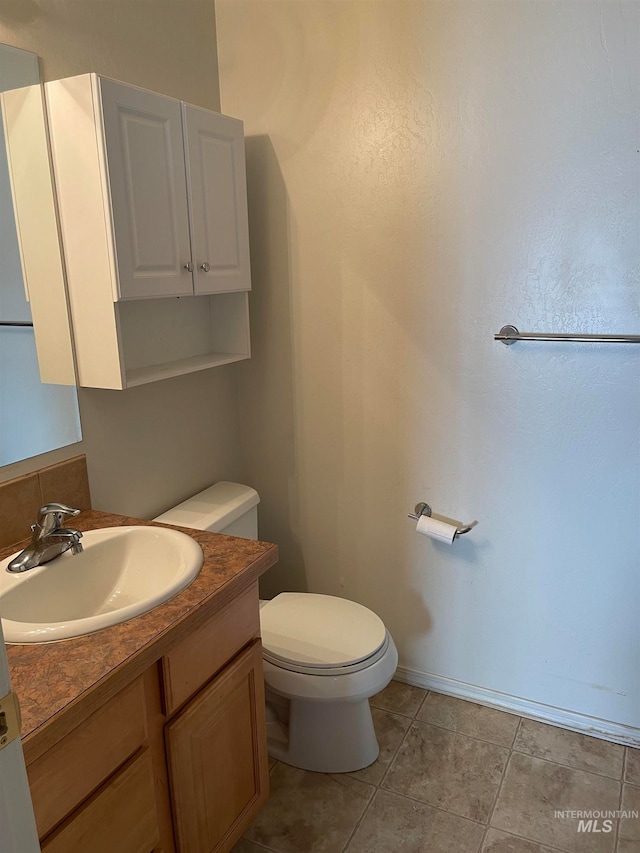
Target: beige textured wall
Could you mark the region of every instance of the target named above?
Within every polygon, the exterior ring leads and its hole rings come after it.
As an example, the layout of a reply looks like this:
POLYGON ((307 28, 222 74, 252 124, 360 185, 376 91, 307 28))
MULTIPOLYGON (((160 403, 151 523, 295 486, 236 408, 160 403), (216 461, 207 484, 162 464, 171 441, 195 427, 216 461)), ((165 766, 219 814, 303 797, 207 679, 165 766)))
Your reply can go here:
POLYGON ((251 296, 253 359, 240 368, 244 477, 261 492, 261 535, 279 542, 283 561, 266 577, 266 592, 294 586, 354 598, 380 613, 399 645, 402 673, 418 683, 500 704, 506 695, 627 725, 640 737, 639 539, 640 375, 637 347, 502 345, 491 338, 505 322, 533 331, 640 332, 637 130, 640 20, 638 3, 505 0, 345 0, 216 0, 222 108, 246 121, 254 292, 251 296), (428 500, 437 513, 480 525, 451 547, 417 536, 407 514, 418 500, 428 500))
MULTIPOLYGON (((235 369, 222 368, 120 392, 82 389, 79 396, 84 439, 82 444, 0 469, 0 481, 82 452, 86 452, 94 508, 150 517, 217 479, 237 479, 239 466, 238 415, 235 369)), ((219 109, 214 0, 0 0, 0 41, 38 53, 44 81, 93 71, 214 109, 219 109)))
POLYGON ((45 81, 93 71, 214 109, 219 109, 219 97, 216 46, 215 12, 212 0, 0 0, 0 41, 37 53, 41 58, 42 77, 45 81))

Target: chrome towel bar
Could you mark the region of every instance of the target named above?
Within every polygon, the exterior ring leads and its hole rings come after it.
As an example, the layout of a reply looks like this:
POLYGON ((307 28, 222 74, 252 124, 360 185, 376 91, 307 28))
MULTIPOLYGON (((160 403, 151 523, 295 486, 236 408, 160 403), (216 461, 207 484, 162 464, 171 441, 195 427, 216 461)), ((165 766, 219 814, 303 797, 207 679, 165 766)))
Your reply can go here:
POLYGON ((511 345, 517 341, 582 342, 627 343, 640 343, 640 335, 620 335, 586 334, 544 333, 521 332, 513 325, 504 325, 493 339, 499 341, 506 345, 511 345))
MULTIPOLYGON (((431 516, 432 514, 432 509, 426 502, 420 502, 415 507, 414 513, 409 513, 408 517, 417 521, 422 515, 431 516)), ((468 533, 472 528, 478 524, 478 521, 474 521, 469 524, 461 526, 456 528, 455 537, 468 533)))

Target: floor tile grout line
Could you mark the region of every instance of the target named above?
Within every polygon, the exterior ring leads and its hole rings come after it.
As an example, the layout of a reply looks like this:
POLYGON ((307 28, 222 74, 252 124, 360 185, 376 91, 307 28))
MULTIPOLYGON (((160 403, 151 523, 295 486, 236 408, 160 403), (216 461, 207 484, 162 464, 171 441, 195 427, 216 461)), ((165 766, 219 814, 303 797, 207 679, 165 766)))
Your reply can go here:
MULTIPOLYGON (((267 853, 283 853, 275 849, 253 839, 249 839, 244 835, 235 843, 237 844, 241 841, 246 841, 256 846, 261 850, 263 850, 267 853)), ((232 853, 235 848, 235 844, 233 849, 232 847, 232 853)))
POLYGON ((420 719, 416 717, 414 721, 420 723, 427 725, 431 725, 437 728, 441 729, 472 738, 476 740, 509 750, 513 748, 512 745, 515 735, 510 744, 500 743, 484 738, 479 735, 475 735, 469 734, 458 729, 451 728, 442 724, 420 719))
POLYGON ((404 721, 409 721, 409 726, 413 718, 401 714, 397 712, 386 709, 377 708, 373 705, 371 708, 372 714, 375 710, 375 712, 383 714, 387 714, 393 717, 396 717, 404 721))
POLYGON ((352 831, 349 835, 344 846, 342 848, 342 853, 346 853, 347 850, 357 831, 371 807, 375 799, 377 793, 379 789, 376 786, 372 795, 369 801, 366 805, 360 817, 357 821, 352 831))
MULTIPOLYGON (((617 851, 618 847, 620 830, 620 826, 622 818, 618 817, 616 824, 614 836, 614 843, 613 850, 617 851)), ((624 759, 623 762, 623 776, 620 782, 620 791, 619 795, 618 808, 621 812, 622 807, 624 784, 624 759)))
POLYGON ((391 794, 405 800, 430 808, 476 825, 482 827, 488 826, 483 821, 475 820, 467 816, 435 804, 418 799, 389 788, 380 788, 380 792, 391 794))
POLYGON ((382 790, 382 785, 390 771, 400 751, 412 728, 412 722, 410 722, 401 740, 389 761, 387 766, 376 787, 382 790))
POLYGON ((413 723, 425 726, 432 726, 441 730, 450 732, 457 735, 482 743, 497 747, 501 749, 510 751, 512 747, 502 744, 496 744, 495 742, 486 740, 478 736, 465 733, 458 730, 447 728, 443 726, 417 719, 414 719, 413 723))
POLYGON ((562 848, 547 842, 540 842, 501 828, 489 825, 487 828, 487 832, 492 829, 513 838, 524 841, 530 844, 532 843, 550 850, 554 853, 571 853, 571 851, 566 848, 562 848))
MULTIPOLYGON (((381 790, 381 785, 403 744, 411 728, 412 723, 411 718, 403 717, 403 719, 411 719, 398 745, 389 760, 388 764, 383 773, 379 781, 374 787, 374 792, 349 836, 345 845, 342 849, 342 853, 346 853, 351 842, 370 809, 375 799, 377 794, 381 790)), ((388 713, 396 713, 391 711, 385 711, 388 713)), ((384 709, 376 709, 379 710, 386 710, 384 709)))
POLYGON ((623 784, 628 784, 636 787, 640 787, 640 778, 636 781, 632 781, 631 778, 627 778, 627 772, 629 769, 629 765, 633 749, 640 753, 640 748, 636 748, 628 746, 625 746, 625 752, 623 762, 622 780, 623 784))
POLYGON ((543 761, 577 772, 587 773, 593 775, 606 779, 613 782, 620 782, 622 778, 609 775, 593 770, 589 770, 572 766, 562 762, 543 757, 534 753, 524 752, 522 749, 512 748, 512 752, 543 761))
POLYGON ((432 692, 428 690, 420 703, 417 708, 412 718, 414 720, 416 720, 418 715, 424 706, 432 692))
POLYGON ((371 703, 370 702, 370 707, 377 710, 392 713, 405 718, 413 720, 416 719, 416 716, 422 706, 424 698, 414 713, 408 713, 398 710, 397 708, 385 707, 371 703))
MULTIPOLYGON (((445 725, 441 723, 421 719, 416 716, 414 722, 432 726, 483 742, 487 743, 517 752, 521 754, 533 757, 566 767, 570 769, 594 774, 611 780, 618 781, 622 778, 624 782, 624 754, 623 757, 623 776, 613 776, 600 771, 575 767, 560 761, 545 758, 533 752, 527 752, 522 748, 516 747, 516 740, 521 727, 524 721, 529 718, 520 717, 510 744, 500 743, 477 734, 471 734, 445 725)), ((602 741, 614 746, 621 745, 610 741, 602 741)), ((628 751, 628 746, 623 748, 628 751)))
MULTIPOLYGON (((447 693, 441 693, 430 689, 426 694, 451 698, 469 705, 474 705, 508 715, 518 717, 519 721, 517 732, 524 722, 529 721, 563 732, 572 733, 613 746, 621 746, 626 754, 629 754, 629 750, 634 748, 640 751, 640 747, 631 747, 627 743, 611 740, 604 737, 596 737, 585 732, 575 730, 531 716, 524 716, 506 708, 482 703, 472 699, 447 693)), ((425 722, 443 728, 448 728, 444 725, 418 719, 417 714, 426 700, 426 696, 414 718, 418 722, 425 722)), ((482 738, 471 735, 470 736, 482 740, 482 738)), ((597 772, 596 775, 606 775, 597 772)), ((447 729, 451 731, 458 731, 454 729, 447 729)), ((493 741, 486 741, 490 743, 496 743, 493 741)), ((597 771, 584 771, 588 773, 597 771)), ((605 778, 617 778, 609 776, 605 778)), ((515 744, 515 735, 513 742, 515 744)), ((502 746, 504 744, 495 744, 502 746)), ((406 682, 398 682, 403 684, 406 682)))
POLYGON ((640 746, 637 747, 625 746, 625 763, 622 780, 624 783, 640 789, 640 775, 634 780, 631 779, 630 770, 630 766, 631 756, 635 753, 639 754, 638 755, 639 764, 638 771, 640 771, 640 746), (629 771, 629 778, 627 778, 627 771, 629 771))
POLYGON ((514 735, 511 745, 510 750, 514 750, 517 739, 522 727, 524 718, 520 716, 514 735))
MULTIPOLYGON (((485 843, 487 835, 491 826, 491 822, 493 818, 504 782, 506 776, 507 770, 513 755, 513 749, 509 749, 509 754, 505 762, 492 807, 487 819, 485 832, 484 832, 480 849, 481 850, 485 843)), ((522 721, 521 717, 517 728, 518 730, 522 721)))
POLYGON ((386 707, 382 707, 374 705, 371 705, 371 708, 376 710, 394 714, 402 717, 405 719, 413 720, 415 717, 397 710, 386 707))

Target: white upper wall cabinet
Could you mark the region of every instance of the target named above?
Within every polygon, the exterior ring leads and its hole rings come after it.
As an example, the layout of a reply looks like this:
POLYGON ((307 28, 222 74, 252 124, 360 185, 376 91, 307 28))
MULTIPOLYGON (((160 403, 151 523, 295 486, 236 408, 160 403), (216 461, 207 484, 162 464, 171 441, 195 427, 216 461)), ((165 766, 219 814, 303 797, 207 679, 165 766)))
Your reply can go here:
POLYGON ((196 293, 201 294, 250 289, 249 245, 243 125, 240 121, 183 103, 183 122, 187 155, 187 170, 192 229, 192 244, 196 293))
POLYGON ((79 381, 82 386, 119 389, 250 357, 247 292, 251 288, 243 126, 238 120, 90 73, 45 84, 53 161, 65 257, 79 381))
MULTIPOLYGON (((95 78, 99 91, 95 93, 100 99, 96 106, 102 111, 104 134, 104 153, 108 185, 105 189, 111 200, 113 223, 113 237, 117 266, 117 292, 120 299, 185 295, 193 292, 193 279, 189 267, 192 262, 191 253, 181 106, 178 101, 109 80, 95 78)), ((51 91, 64 87, 64 80, 51 91)), ((96 127, 98 142, 102 141, 96 127)))

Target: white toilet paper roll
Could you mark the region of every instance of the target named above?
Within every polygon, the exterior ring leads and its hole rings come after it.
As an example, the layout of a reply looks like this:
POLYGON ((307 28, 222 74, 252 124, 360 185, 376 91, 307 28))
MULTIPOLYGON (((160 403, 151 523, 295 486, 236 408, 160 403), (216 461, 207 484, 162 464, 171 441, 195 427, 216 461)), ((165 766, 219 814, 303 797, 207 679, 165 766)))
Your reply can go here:
POLYGON ((426 515, 421 515, 418 520, 416 529, 417 533, 428 536, 436 540, 449 544, 453 543, 457 528, 453 525, 439 520, 426 515))

